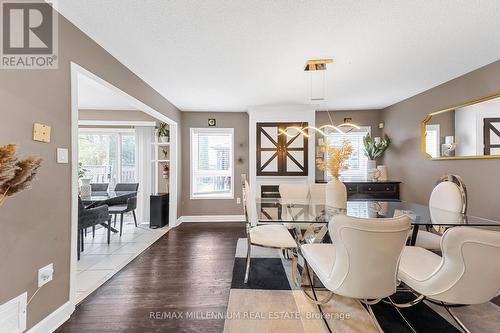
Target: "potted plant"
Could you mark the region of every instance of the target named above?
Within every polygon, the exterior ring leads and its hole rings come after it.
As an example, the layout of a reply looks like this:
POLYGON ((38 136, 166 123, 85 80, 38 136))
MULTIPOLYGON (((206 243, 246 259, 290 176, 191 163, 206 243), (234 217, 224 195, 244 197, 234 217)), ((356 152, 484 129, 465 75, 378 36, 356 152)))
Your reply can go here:
POLYGON ((390 145, 391 141, 386 133, 383 138, 378 137, 372 138, 370 134, 368 134, 363 138, 364 150, 365 154, 368 158, 367 169, 367 180, 373 180, 377 179, 380 175, 380 171, 377 170, 376 159, 382 157, 384 153, 390 145))
POLYGON ((158 129, 158 135, 159 141, 165 143, 169 142, 169 125, 165 123, 161 122, 157 129, 158 129))
POLYGON ((91 194, 91 186, 90 184, 92 179, 90 178, 86 178, 87 173, 89 170, 84 168, 82 162, 78 162, 78 176, 81 182, 80 191, 80 195, 83 196, 90 196, 91 194))
POLYGON ((163 149, 162 147, 162 151, 164 159, 167 160, 169 159, 169 151, 168 147, 164 147, 163 149))
POLYGON ((326 205, 332 208, 339 209, 347 209, 347 191, 345 186, 339 179, 341 170, 342 171, 348 170, 348 166, 347 162, 352 153, 352 145, 347 141, 343 141, 341 146, 337 147, 329 143, 328 140, 324 140, 324 143, 319 145, 319 151, 323 157, 317 158, 317 166, 321 171, 328 170, 332 177, 332 178, 328 183, 326 189, 326 205))
POLYGON ((0 207, 8 197, 28 188, 30 184, 34 179, 42 163, 42 159, 29 156, 23 160, 19 160, 16 156, 16 147, 13 143, 0 147, 0 207))

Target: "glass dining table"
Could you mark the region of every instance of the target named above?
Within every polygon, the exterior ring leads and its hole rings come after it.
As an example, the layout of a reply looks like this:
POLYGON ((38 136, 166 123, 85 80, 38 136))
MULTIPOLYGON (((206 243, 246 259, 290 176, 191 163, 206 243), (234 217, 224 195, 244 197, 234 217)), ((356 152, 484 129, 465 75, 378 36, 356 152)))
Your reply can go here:
POLYGON ((414 203, 394 201, 366 200, 347 201, 347 209, 341 209, 328 206, 325 203, 295 200, 291 202, 284 202, 280 199, 267 198, 263 199, 256 199, 256 206, 258 214, 258 224, 282 223, 291 224, 327 224, 335 214, 345 214, 349 216, 367 218, 389 218, 407 214, 410 218, 413 229, 410 244, 415 245, 418 233, 421 227, 429 230, 433 229, 441 234, 447 228, 460 226, 483 227, 493 227, 500 228, 500 221, 496 221, 465 214, 457 213, 414 203))
MULTIPOLYGON (((88 196, 80 196, 83 204, 87 209, 105 205, 122 204, 120 203, 126 202, 127 199, 138 195, 136 191, 94 191, 88 196)), ((114 228, 110 226, 110 230, 114 233, 119 232, 114 228)), ((106 228, 109 227, 105 224, 100 224, 106 228)))
POLYGON ((94 191, 88 196, 81 196, 82 202, 86 208, 92 208, 97 207, 103 205, 111 205, 115 203, 123 202, 127 199, 138 195, 136 191, 94 191))

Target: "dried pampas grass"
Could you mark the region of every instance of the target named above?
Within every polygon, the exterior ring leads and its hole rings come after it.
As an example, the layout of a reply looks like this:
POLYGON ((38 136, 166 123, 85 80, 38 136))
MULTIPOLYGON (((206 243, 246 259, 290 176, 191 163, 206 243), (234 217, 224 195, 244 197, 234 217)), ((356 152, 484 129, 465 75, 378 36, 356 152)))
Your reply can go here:
POLYGON ((6 198, 28 188, 35 177, 42 163, 42 159, 30 156, 23 160, 19 160, 16 156, 16 146, 13 144, 9 144, 4 146, 0 147, 0 206, 5 202, 6 198))

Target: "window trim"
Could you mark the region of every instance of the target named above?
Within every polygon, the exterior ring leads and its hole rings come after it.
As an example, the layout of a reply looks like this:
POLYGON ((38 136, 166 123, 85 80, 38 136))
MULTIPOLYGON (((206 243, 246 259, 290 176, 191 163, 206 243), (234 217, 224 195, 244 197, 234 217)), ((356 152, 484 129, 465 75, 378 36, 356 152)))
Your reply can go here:
POLYGON ((234 128, 190 128, 190 181, 189 185, 190 189, 190 200, 234 200, 234 173, 235 169, 234 162, 234 128), (230 195, 193 195, 194 175, 194 163, 193 134, 206 133, 211 133, 231 134, 230 156, 231 182, 231 190, 230 195))
MULTIPOLYGON (((78 143, 80 135, 117 135, 117 147, 116 151, 115 156, 117 163, 117 177, 116 182, 122 182, 122 165, 121 161, 122 145, 122 135, 135 135, 136 132, 134 128, 94 128, 84 127, 82 128, 78 128, 78 143)), ((138 173, 137 146, 136 144, 135 153, 135 174, 137 180, 138 173)), ((78 146, 78 150, 80 149, 78 146)))
POLYGON ((426 144, 426 153, 432 156, 432 158, 437 158, 441 157, 441 153, 440 140, 441 140, 440 133, 440 125, 438 124, 429 124, 425 125, 425 133, 426 137, 423 139, 427 140, 427 132, 435 132, 436 138, 436 143, 434 148, 436 149, 437 156, 433 156, 427 152, 427 141, 426 144))
MULTIPOLYGON (((370 135, 372 135, 372 127, 368 125, 361 125, 359 129, 353 130, 356 132, 366 132, 370 135)), ((328 170, 323 171, 323 175, 324 179, 328 181, 330 180, 328 177, 328 170)), ((335 132, 331 132, 333 133, 327 133, 327 135, 322 139, 327 139, 329 134, 335 134, 335 132)), ((343 176, 341 172, 340 178, 342 179, 343 176)), ((363 176, 366 177, 366 175, 363 176)), ((350 177, 352 177, 351 175, 350 177)), ((324 155, 323 156, 324 158, 324 155)))

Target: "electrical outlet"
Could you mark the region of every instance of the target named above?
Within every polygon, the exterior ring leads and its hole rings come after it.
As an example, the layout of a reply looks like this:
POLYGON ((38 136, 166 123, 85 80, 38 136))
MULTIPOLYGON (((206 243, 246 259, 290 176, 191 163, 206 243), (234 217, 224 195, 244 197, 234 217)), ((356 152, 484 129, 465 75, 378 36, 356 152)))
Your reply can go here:
POLYGON ((39 269, 38 274, 38 287, 40 287, 53 280, 53 275, 54 271, 53 267, 53 263, 39 269))
POLYGON ((241 198, 239 197, 237 197, 236 202, 237 200, 237 204, 241 204, 241 198))

